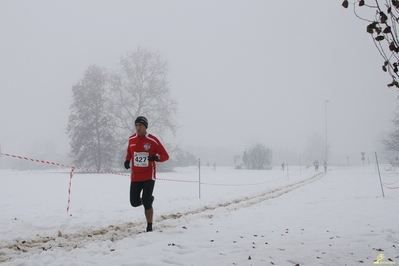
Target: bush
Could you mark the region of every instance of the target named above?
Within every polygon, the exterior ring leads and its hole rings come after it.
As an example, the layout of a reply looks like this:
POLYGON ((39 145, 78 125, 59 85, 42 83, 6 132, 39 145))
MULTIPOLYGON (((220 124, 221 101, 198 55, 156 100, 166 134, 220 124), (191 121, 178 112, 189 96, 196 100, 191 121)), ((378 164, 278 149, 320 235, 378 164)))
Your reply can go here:
POLYGON ((247 150, 244 151, 243 160, 244 164, 247 169, 271 169, 272 167, 271 162, 272 164, 272 151, 264 146, 263 144, 258 143, 252 147, 247 150))

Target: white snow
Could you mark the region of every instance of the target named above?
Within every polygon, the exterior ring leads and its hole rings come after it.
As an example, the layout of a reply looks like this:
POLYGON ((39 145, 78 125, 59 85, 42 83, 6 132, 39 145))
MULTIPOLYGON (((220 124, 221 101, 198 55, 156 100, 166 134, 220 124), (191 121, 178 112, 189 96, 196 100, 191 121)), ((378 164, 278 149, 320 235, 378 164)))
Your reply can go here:
POLYGON ((384 188, 385 197, 383 197, 376 166, 367 166, 331 167, 326 174, 321 170, 316 173, 313 168, 290 166, 288 174, 277 167, 269 171, 241 170, 225 167, 201 167, 201 187, 198 183, 199 172, 197 167, 179 168, 169 173, 159 173, 154 192, 154 232, 145 233, 145 221, 142 207, 132 208, 129 203, 129 176, 92 173, 75 173, 72 179, 70 210, 66 211, 68 199, 69 169, 60 169, 56 171, 0 171, 0 265, 125 265, 134 266, 189 265, 375 265, 375 260, 381 264, 399 264, 399 172, 381 167, 382 181, 392 189, 384 188))

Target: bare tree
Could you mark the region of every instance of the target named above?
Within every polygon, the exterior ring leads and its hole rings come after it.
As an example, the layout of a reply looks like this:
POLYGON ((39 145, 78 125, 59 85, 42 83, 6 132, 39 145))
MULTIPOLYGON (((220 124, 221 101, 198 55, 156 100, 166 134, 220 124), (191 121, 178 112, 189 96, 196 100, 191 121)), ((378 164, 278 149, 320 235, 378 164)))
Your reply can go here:
POLYGON ((109 102, 106 95, 107 83, 107 74, 102 68, 92 65, 86 71, 82 80, 73 86, 73 100, 70 108, 71 110, 67 127, 67 132, 70 138, 71 153, 75 166, 94 167, 98 170, 111 168, 116 149, 115 143, 113 119, 110 114, 109 109, 109 102))
POLYGON ((387 133, 387 135, 383 138, 382 143, 384 147, 384 149, 388 154, 389 159, 391 164, 395 166, 399 166, 399 158, 398 160, 399 154, 399 113, 397 113, 392 121, 394 128, 391 132, 387 133))
MULTIPOLYGON (((366 32, 370 34, 372 40, 383 59, 382 70, 390 75, 392 81, 386 86, 399 88, 398 78, 399 76, 399 56, 398 58, 399 50, 398 30, 399 12, 399 0, 367 0, 367 4, 365 0, 355 0, 353 3, 353 10, 356 17, 367 22, 366 32)), ((349 4, 348 0, 344 0, 342 4, 343 8, 348 8, 349 4)))
POLYGON ((134 53, 128 53, 120 59, 120 68, 118 73, 111 76, 111 84, 113 113, 115 117, 115 122, 118 129, 118 140, 121 145, 125 145, 127 136, 135 131, 135 118, 140 115, 146 116, 149 121, 149 126, 151 130, 161 137, 168 131, 175 134, 177 125, 174 120, 174 116, 177 110, 177 102, 171 98, 170 93, 169 83, 167 79, 168 69, 167 62, 163 60, 159 54, 143 49, 139 47, 134 53))

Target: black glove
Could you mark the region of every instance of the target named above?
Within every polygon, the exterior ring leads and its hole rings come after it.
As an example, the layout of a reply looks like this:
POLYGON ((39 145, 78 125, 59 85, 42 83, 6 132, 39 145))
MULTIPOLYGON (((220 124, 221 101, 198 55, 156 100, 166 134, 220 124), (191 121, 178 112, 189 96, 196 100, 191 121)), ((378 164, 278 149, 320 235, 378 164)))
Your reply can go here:
POLYGON ((152 155, 154 156, 148 156, 148 161, 159 161, 159 157, 156 155, 152 155))
POLYGON ((130 168, 130 160, 126 160, 124 163, 125 168, 128 169, 130 168))

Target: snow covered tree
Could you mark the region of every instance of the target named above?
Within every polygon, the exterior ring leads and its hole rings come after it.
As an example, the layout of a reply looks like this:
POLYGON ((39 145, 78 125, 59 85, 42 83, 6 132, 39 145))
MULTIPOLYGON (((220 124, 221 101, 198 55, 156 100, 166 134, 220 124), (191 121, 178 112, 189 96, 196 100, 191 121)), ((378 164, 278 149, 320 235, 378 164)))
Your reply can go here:
MULTIPOLYGON (((395 87, 399 90, 398 76, 399 78, 399 41, 398 37, 399 5, 399 0, 367 0, 369 1, 361 0, 355 0, 353 3, 353 10, 356 17, 368 23, 366 30, 370 35, 372 40, 383 59, 382 70, 387 73, 388 73, 392 80, 388 85, 388 87, 395 87)), ((348 0, 344 0, 342 4, 343 8, 348 8, 349 4, 348 0)))
POLYGON ((92 65, 86 71, 82 80, 73 86, 73 100, 70 107, 71 111, 67 128, 67 132, 70 138, 71 152, 71 156, 75 165, 79 167, 93 167, 97 170, 110 169, 112 165, 115 154, 116 147, 115 143, 113 118, 109 111, 109 101, 107 95, 107 85, 108 83, 106 71, 96 65, 92 65))
POLYGON ((118 131, 118 143, 121 145, 126 145, 127 137, 135 131, 135 126, 134 122, 136 117, 142 115, 146 117, 149 121, 149 128, 151 128, 151 132, 161 137, 168 131, 174 134, 177 126, 174 120, 174 116, 177 109, 177 102, 171 98, 170 93, 169 83, 167 79, 168 69, 167 62, 163 60, 159 54, 143 49, 139 47, 134 53, 128 53, 120 58, 119 72, 111 76, 111 86, 113 113, 118 131))
POLYGON ((272 165, 272 151, 264 146, 263 144, 258 143, 252 147, 247 150, 244 151, 243 160, 244 165, 248 169, 271 169, 272 165))

